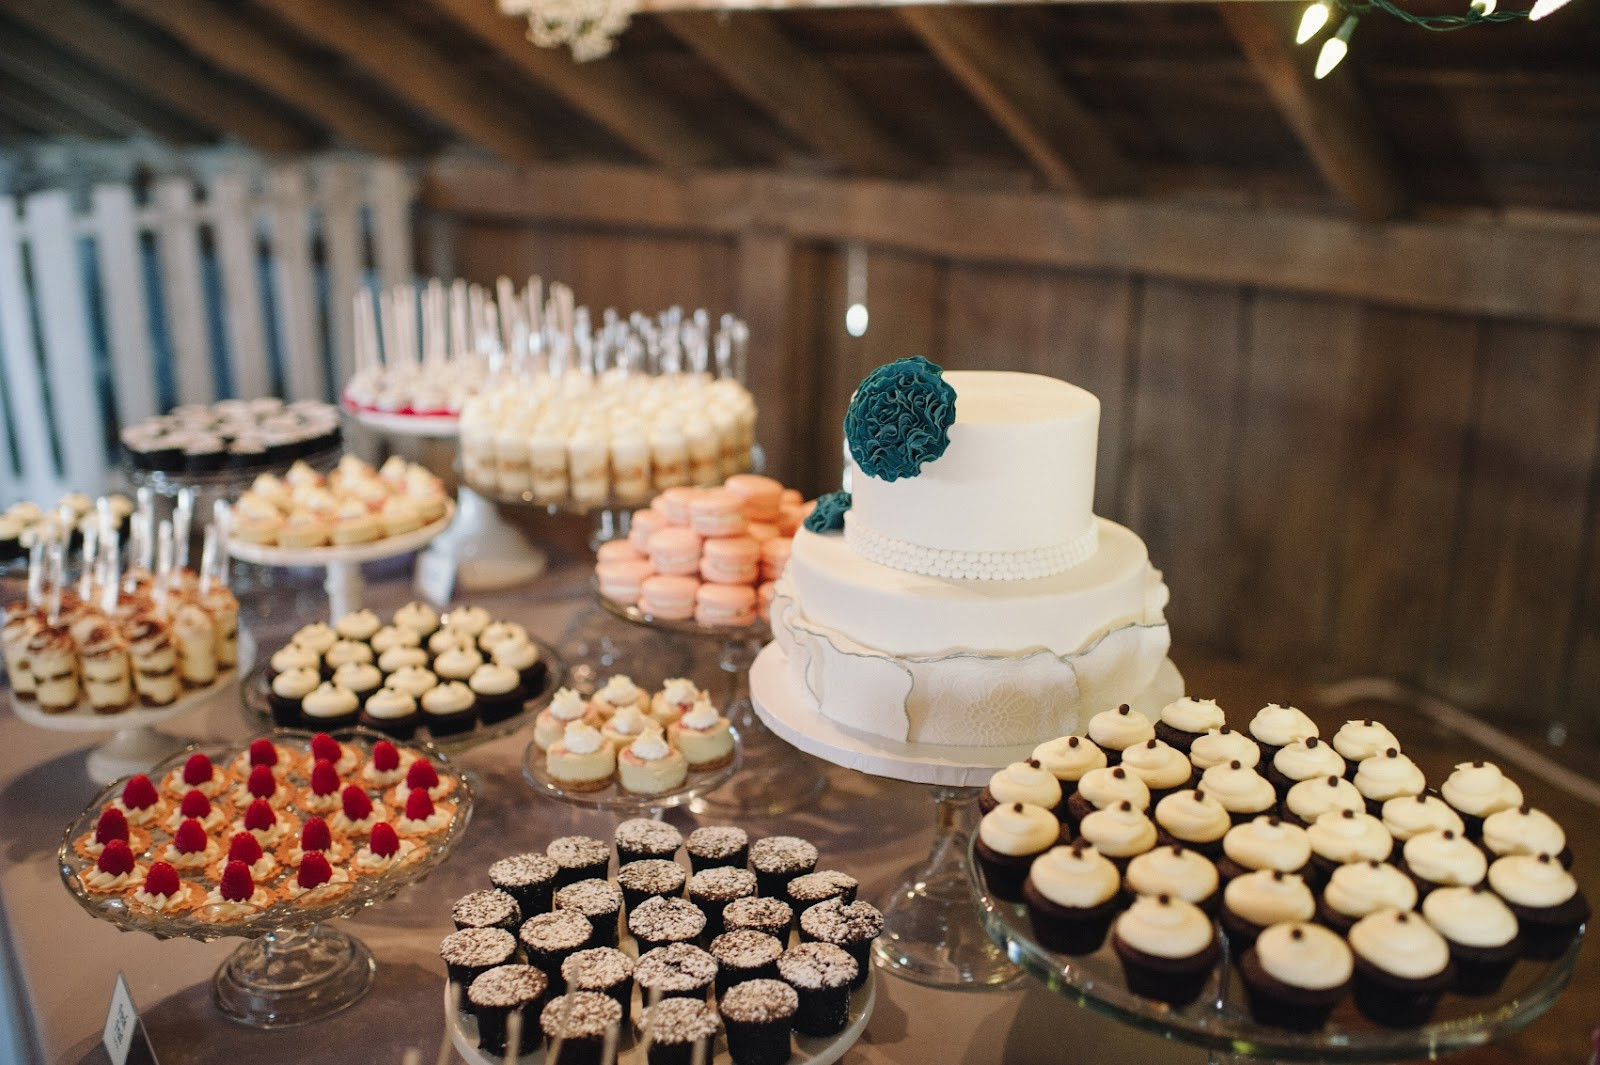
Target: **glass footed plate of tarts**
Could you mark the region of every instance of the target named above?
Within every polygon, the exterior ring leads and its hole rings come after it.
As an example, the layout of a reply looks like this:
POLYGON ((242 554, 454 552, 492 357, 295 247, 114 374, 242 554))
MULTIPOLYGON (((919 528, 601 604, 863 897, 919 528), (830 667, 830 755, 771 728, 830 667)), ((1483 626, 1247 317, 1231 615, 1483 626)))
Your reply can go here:
POLYGON ((1562 825, 1527 801, 1515 780, 1489 760, 1464 761, 1431 782, 1385 725, 1372 719, 1346 721, 1329 736, 1297 707, 1273 702, 1231 728, 1216 701, 1186 697, 1167 705, 1153 721, 1125 705, 1091 717, 1085 735, 1056 738, 994 774, 978 801, 984 814, 970 845, 980 916, 992 938, 1025 970, 1082 1004, 1173 1039, 1280 1060, 1389 1061, 1442 1054, 1485 1044, 1518 1030, 1550 1007, 1570 982, 1590 909, 1562 825))
POLYGON ((524 753, 523 775, 538 791, 575 806, 620 811, 657 810, 682 805, 725 784, 742 765, 743 745, 738 731, 703 691, 687 678, 669 678, 654 692, 636 685, 628 676, 616 673, 587 698, 571 688, 560 688, 535 719, 533 737, 524 753))
POLYGON ((57 859, 64 886, 90 914, 126 930, 206 941, 229 936, 248 938, 352 914, 423 878, 450 853, 468 826, 474 801, 474 783, 437 750, 358 728, 325 733, 280 731, 241 743, 197 743, 151 769, 106 787, 66 829, 57 859))

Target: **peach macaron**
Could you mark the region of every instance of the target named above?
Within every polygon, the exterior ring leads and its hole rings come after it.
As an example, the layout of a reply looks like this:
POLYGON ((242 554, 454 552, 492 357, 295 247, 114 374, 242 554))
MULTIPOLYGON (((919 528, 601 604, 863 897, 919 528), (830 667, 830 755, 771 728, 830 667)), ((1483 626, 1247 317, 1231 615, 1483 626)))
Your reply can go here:
POLYGON ((727 489, 707 489, 695 497, 689 504, 690 523, 694 531, 705 537, 718 537, 741 536, 746 532, 747 522, 741 497, 727 489))
POLYGON ((618 539, 602 543, 597 550, 597 562, 602 563, 638 560, 644 558, 644 553, 638 550, 628 540, 618 539))
POLYGON ((641 586, 639 605, 644 612, 654 617, 669 620, 686 620, 696 615, 696 594, 702 583, 691 576, 656 575, 645 579, 641 586))
POLYGON ((786 537, 780 537, 768 541, 761 546, 761 581, 776 581, 782 574, 792 552, 792 540, 786 537))
POLYGON ((684 576, 698 574, 702 545, 702 537, 690 529, 673 526, 668 526, 658 530, 650 536, 647 544, 650 563, 659 574, 684 576))
POLYGON ((722 584, 755 584, 760 572, 762 553, 760 547, 753 538, 746 536, 707 539, 704 543, 700 566, 700 575, 705 581, 722 584))
POLYGON ((610 600, 626 605, 633 605, 639 601, 643 582, 654 574, 651 564, 642 558, 600 562, 595 568, 600 594, 610 600))
POLYGON ((736 474, 725 480, 725 488, 739 497, 743 505, 743 512, 750 521, 775 522, 779 515, 784 489, 781 483, 771 478, 756 474, 736 474))
POLYGON ((668 523, 675 526, 687 526, 690 522, 690 504, 700 493, 700 489, 679 486, 667 489, 657 496, 652 502, 651 507, 664 515, 668 523))
POLYGON ((701 625, 737 627, 754 624, 757 616, 757 596, 754 588, 748 585, 731 585, 706 583, 696 591, 694 614, 695 620, 701 625))
POLYGON ((655 532, 669 524, 665 514, 658 510, 646 508, 634 512, 631 519, 628 541, 640 554, 648 554, 648 538, 655 532))

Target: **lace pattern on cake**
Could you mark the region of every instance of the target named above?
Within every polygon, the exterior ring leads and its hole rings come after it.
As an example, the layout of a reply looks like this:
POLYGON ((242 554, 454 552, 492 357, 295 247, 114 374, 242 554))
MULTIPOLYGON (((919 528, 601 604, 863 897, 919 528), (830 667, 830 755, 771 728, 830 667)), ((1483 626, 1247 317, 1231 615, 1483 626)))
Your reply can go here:
POLYGON ((1099 521, 1092 521, 1084 534, 1060 544, 1020 551, 962 551, 927 547, 877 532, 847 513, 844 517, 845 541, 861 556, 873 562, 902 571, 955 579, 1015 581, 1045 578, 1065 572, 1093 557, 1098 548, 1099 521))

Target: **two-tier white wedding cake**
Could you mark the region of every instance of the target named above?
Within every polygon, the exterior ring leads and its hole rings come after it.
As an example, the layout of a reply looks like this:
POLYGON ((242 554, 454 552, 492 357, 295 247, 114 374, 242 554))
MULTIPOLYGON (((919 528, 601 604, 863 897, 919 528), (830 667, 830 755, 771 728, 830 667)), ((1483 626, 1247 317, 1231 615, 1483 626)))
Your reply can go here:
POLYGON ((859 387, 846 420, 851 492, 825 497, 806 529, 799 532, 770 612, 774 636, 787 655, 793 678, 820 713, 847 729, 893 742, 975 747, 1027 745, 1077 731, 1094 712, 1134 699, 1151 684, 1167 652, 1166 589, 1139 536, 1092 513, 1100 402, 1084 389, 1039 374, 941 371, 918 358, 881 367, 859 387))

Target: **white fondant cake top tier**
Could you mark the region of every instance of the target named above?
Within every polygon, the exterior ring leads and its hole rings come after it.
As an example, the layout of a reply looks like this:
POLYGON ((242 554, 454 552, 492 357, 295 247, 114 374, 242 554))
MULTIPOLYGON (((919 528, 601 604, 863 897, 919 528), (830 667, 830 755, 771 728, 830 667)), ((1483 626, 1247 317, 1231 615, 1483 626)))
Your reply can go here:
POLYGON ((1093 555, 1095 523, 1092 511, 1100 401, 1084 389, 1043 375, 998 371, 948 371, 942 377, 956 393, 956 416, 945 452, 914 475, 890 482, 869 476, 851 463, 852 506, 848 519, 856 545, 879 545, 885 549, 870 552, 877 562, 914 572, 930 573, 939 558, 988 567, 982 576, 992 579, 1029 579, 1063 571, 1093 555))

